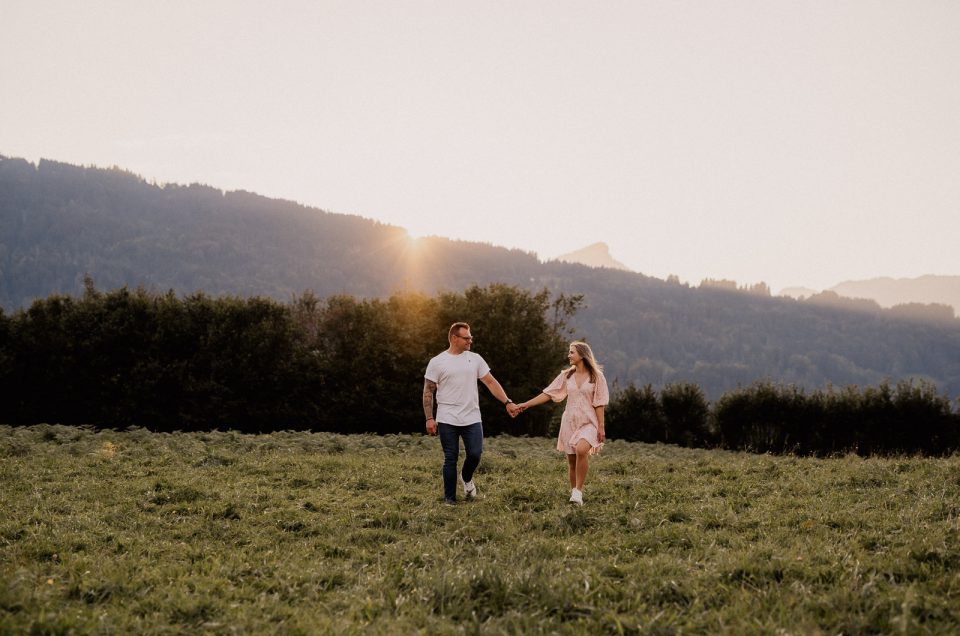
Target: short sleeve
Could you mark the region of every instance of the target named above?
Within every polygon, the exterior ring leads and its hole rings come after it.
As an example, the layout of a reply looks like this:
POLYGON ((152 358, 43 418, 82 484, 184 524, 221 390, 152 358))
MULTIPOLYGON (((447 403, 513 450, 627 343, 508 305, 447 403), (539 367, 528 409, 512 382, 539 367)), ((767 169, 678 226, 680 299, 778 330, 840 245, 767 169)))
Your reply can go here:
POLYGON ((604 375, 599 372, 594 388, 594 393, 592 402, 592 406, 596 407, 608 405, 609 401, 609 390, 604 375))
POLYGON ((437 367, 436 358, 432 358, 429 362, 425 371, 424 376, 426 380, 436 383, 438 379, 437 367))
POLYGON ((477 371, 477 379, 481 379, 491 372, 491 370, 489 366, 484 359, 480 356, 475 354, 478 360, 477 371))
POLYGON ((567 379, 566 372, 562 372, 557 376, 549 386, 541 391, 546 394, 555 402, 559 402, 565 399, 568 395, 566 383, 567 379))

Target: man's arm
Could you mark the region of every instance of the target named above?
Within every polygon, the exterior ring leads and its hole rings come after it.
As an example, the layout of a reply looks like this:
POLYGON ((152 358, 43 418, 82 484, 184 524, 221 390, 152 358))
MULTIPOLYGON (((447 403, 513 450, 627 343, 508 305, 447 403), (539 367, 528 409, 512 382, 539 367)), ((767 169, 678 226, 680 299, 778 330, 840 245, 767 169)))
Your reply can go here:
POLYGON ((508 397, 500 384, 490 372, 480 378, 481 383, 482 381, 494 397, 506 406, 508 412, 512 417, 518 412, 517 408, 513 401, 508 397))
POLYGON ((435 396, 437 389, 437 384, 434 382, 425 378, 423 390, 423 404, 424 414, 426 418, 426 430, 429 435, 435 435, 437 432, 437 424, 434 415, 434 408, 435 396))

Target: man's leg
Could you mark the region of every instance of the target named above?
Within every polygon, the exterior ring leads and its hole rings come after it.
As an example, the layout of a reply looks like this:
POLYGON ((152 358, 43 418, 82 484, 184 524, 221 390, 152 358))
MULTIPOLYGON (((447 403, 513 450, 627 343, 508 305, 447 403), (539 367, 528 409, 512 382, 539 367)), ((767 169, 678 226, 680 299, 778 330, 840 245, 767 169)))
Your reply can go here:
POLYGON ((465 483, 472 482, 474 472, 480 461, 483 448, 483 434, 482 423, 478 422, 464 427, 462 432, 466 456, 461 473, 462 478, 465 483))
POLYGON ((442 470, 444 493, 444 499, 448 502, 456 502, 456 497, 457 475, 456 475, 459 452, 459 436, 458 431, 459 427, 443 423, 438 423, 438 431, 444 456, 444 461, 442 470))

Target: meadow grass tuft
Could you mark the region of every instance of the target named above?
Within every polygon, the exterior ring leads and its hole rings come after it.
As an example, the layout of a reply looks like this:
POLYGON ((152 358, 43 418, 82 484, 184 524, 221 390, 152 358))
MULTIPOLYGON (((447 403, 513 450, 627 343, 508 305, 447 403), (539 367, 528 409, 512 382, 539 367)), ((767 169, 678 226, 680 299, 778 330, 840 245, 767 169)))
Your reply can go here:
POLYGON ((566 460, 554 453, 551 439, 490 437, 477 478, 482 497, 451 508, 442 505, 439 441, 421 436, 341 436, 325 433, 284 432, 271 434, 118 432, 44 425, 0 431, 0 634, 338 633, 783 634, 958 633, 960 621, 960 458, 810 458, 762 456, 612 441, 593 462, 582 508, 569 505, 566 460))

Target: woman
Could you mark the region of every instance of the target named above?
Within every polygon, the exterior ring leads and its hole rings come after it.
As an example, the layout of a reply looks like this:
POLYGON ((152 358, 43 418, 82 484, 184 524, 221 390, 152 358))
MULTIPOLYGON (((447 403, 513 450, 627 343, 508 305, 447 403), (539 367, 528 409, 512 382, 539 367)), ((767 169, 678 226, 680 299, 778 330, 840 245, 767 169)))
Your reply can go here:
POLYGON ((604 427, 604 407, 609 403, 609 393, 606 381, 589 345, 584 342, 577 341, 570 344, 567 357, 572 367, 561 372, 541 394, 519 405, 521 411, 551 401, 559 402, 567 398, 561 424, 556 450, 566 453, 569 466, 569 479, 572 490, 569 502, 579 505, 583 503, 582 490, 589 466, 589 456, 600 452, 605 438, 604 427))

